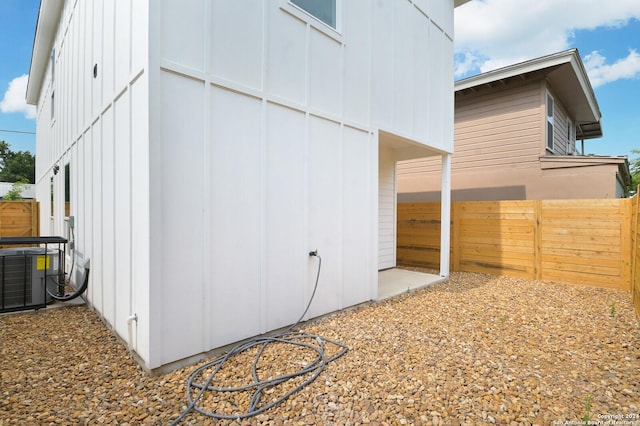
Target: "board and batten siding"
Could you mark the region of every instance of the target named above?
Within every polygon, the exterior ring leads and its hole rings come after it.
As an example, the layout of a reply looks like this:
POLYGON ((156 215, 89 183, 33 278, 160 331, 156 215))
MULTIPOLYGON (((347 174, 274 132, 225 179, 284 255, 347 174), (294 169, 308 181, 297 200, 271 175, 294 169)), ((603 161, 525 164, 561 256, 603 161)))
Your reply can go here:
MULTIPOLYGON (((390 228, 378 229, 380 187, 393 191, 393 164, 386 162, 384 178, 379 179, 379 128, 444 153, 452 150, 453 84, 453 1, 341 2, 339 29, 332 30, 289 2, 241 0, 222 2, 165 0, 161 2, 96 0, 91 2, 65 1, 55 43, 55 81, 45 76, 38 100, 37 196, 43 202, 41 211, 50 211, 50 181, 53 177, 54 218, 41 217, 41 225, 50 235, 64 232, 64 173, 53 174, 53 165, 71 165, 71 213, 76 219, 76 255, 92 261, 88 301, 122 339, 129 339, 127 318, 138 315, 131 325, 131 347, 150 370, 203 354, 209 350, 293 323, 302 313, 313 290, 318 262, 308 252, 317 248, 323 260, 319 287, 307 317, 314 317, 377 297, 378 235, 395 246, 395 219, 390 216, 390 228)), ((394 195, 384 195, 384 206, 394 195)))
MULTIPOLYGON (((341 35, 326 29, 288 4, 241 2, 195 2, 165 1, 160 12, 163 32, 159 49, 157 98, 161 113, 152 117, 152 138, 160 143, 151 147, 151 177, 160 187, 149 219, 159 255, 151 259, 151 279, 160 295, 150 315, 159 323, 151 339, 151 366, 158 366, 293 323, 303 311, 312 292, 318 261, 307 254, 316 248, 323 258, 321 282, 307 317, 312 317, 374 298, 376 289, 375 240, 377 152, 373 131, 356 114, 366 109, 365 99, 344 98, 345 75, 340 71, 347 51, 341 35), (346 126, 341 106, 348 104, 354 123, 346 126)), ((370 39, 355 39, 348 52, 371 52, 370 39)), ((352 22, 349 30, 369 34, 371 20, 352 22)))
POLYGON ((190 2, 175 1, 164 1, 151 31, 162 31, 151 79, 160 85, 151 95, 151 105, 160 105, 161 113, 151 115, 151 140, 160 142, 151 148, 151 181, 160 183, 151 210, 151 230, 159 255, 151 259, 151 281, 160 294, 152 305, 152 321, 159 321, 158 333, 151 336, 152 367, 290 324, 298 318, 313 291, 317 262, 307 254, 317 248, 323 259, 320 284, 308 316, 313 317, 372 299, 377 295, 377 272, 383 252, 388 265, 395 266, 394 162, 388 163, 378 149, 378 128, 401 134, 417 142, 451 150, 453 102, 451 61, 435 59, 452 55, 453 41, 441 28, 452 30, 452 4, 437 1, 438 9, 424 2, 341 2, 342 20, 336 32, 287 2, 190 2), (189 217, 183 215, 184 207, 171 207, 177 192, 185 199, 189 217), (429 79, 422 78, 408 63, 430 67, 429 79), (186 222, 199 231, 178 233, 186 222), (193 187, 183 184, 186 170, 189 181, 204 182, 193 187), (181 294, 174 295, 176 282, 180 282, 181 294), (251 198, 238 200, 238 194, 251 194, 251 198), (442 23, 435 16, 450 16, 442 23), (170 147, 180 139, 180 148, 170 147))
MULTIPOLYGON (((65 216, 65 165, 70 168, 70 213, 75 219, 75 261, 78 265, 90 259, 90 283, 86 294, 88 302, 121 337, 127 338, 127 318, 134 312, 148 317, 149 232, 147 223, 149 192, 148 153, 148 85, 146 69, 148 23, 146 2, 129 1, 117 2, 96 0, 89 2, 64 2, 52 50, 53 58, 48 64, 40 91, 37 107, 36 192, 43 210, 40 220, 41 234, 70 236, 65 216), (53 173, 54 164, 59 167, 58 173, 53 173)), ((137 339, 138 334, 148 335, 148 324, 141 324, 132 332, 140 354, 149 353, 145 338, 137 339)))

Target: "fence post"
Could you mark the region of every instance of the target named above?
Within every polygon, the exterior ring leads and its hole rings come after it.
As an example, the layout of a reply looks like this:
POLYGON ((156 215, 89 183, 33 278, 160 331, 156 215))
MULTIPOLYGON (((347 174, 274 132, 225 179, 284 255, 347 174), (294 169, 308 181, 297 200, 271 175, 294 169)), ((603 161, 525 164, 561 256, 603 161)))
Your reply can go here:
POLYGON ((633 215, 632 212, 631 200, 627 199, 621 199, 620 209, 621 223, 620 221, 621 231, 621 269, 620 273, 623 284, 627 286, 627 289, 633 291, 631 284, 632 246, 632 241, 631 234, 632 228, 631 223, 633 215))
POLYGON ((539 281, 542 277, 542 249, 541 251, 542 243, 542 200, 534 200, 534 216, 533 221, 534 243, 534 279, 539 281))
POLYGON ((452 244, 452 271, 460 271, 460 206, 461 202, 452 202, 451 217, 451 226, 452 230, 451 234, 452 244))
POLYGON ((36 200, 32 199, 30 207, 31 209, 31 236, 40 236, 39 229, 39 204, 36 200))
POLYGON ((637 318, 640 319, 640 284, 638 274, 638 247, 639 243, 638 238, 638 225, 640 210, 640 185, 638 185, 636 194, 631 200, 631 239, 632 245, 631 249, 630 270, 630 287, 632 299, 637 318))

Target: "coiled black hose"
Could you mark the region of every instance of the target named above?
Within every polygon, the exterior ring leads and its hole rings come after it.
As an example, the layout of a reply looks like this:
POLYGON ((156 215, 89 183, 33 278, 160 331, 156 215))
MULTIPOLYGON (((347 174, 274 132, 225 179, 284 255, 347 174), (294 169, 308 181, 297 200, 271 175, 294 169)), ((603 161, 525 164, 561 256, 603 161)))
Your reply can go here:
POLYGON ((318 266, 315 284, 313 292, 305 310, 298 320, 284 331, 270 336, 256 337, 235 346, 226 354, 195 369, 186 379, 186 392, 189 405, 171 425, 177 425, 190 411, 195 410, 206 416, 218 419, 243 419, 251 417, 270 409, 315 380, 321 373, 327 364, 344 355, 349 350, 344 344, 312 334, 297 332, 293 330, 303 319, 309 308, 317 290, 321 268, 322 260, 315 250, 310 255, 318 258, 318 266), (315 359, 299 370, 291 373, 265 379, 259 378, 258 367, 261 358, 268 346, 274 343, 292 345, 304 348, 315 354, 315 359), (246 384, 232 387, 215 386, 214 382, 218 373, 231 358, 255 347, 259 348, 251 367, 252 382, 246 384), (246 411, 232 414, 225 414, 206 410, 198 405, 198 401, 202 399, 206 392, 224 393, 229 392, 251 392, 251 398, 246 411), (263 395, 273 388, 290 380, 305 375, 310 375, 307 379, 273 401, 261 404, 263 395), (339 350, 333 355, 328 358, 325 352, 327 343, 336 346, 339 350), (203 382, 197 382, 198 377, 209 369, 213 369, 203 382))

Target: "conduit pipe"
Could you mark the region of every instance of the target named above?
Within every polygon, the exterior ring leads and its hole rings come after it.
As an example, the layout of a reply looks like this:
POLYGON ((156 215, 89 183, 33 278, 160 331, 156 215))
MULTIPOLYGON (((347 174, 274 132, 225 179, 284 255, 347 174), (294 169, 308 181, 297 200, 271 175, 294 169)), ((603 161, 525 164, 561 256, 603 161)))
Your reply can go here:
POLYGON ((135 313, 127 318, 128 338, 128 349, 133 352, 133 345, 132 340, 133 342, 132 331, 132 322, 135 321, 137 326, 138 318, 137 313, 135 313))

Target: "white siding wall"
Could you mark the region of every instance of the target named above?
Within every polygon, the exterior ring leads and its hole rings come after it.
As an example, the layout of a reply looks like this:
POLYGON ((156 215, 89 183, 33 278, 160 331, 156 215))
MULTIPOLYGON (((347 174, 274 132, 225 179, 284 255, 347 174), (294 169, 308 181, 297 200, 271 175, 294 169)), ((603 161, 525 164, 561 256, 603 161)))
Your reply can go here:
MULTIPOLYGON (((164 255, 150 271, 163 270, 152 281, 162 287, 161 319, 163 332, 154 344, 163 354, 151 363, 153 367, 294 322, 301 315, 313 289, 318 260, 308 257, 309 250, 317 248, 324 259, 320 285, 308 316, 315 316, 374 298, 376 282, 375 246, 377 149, 367 113, 359 123, 356 116, 368 110, 368 97, 357 99, 368 86, 359 83, 360 91, 345 98, 343 64, 346 60, 342 34, 319 31, 313 18, 300 19, 292 14, 292 6, 270 2, 256 8, 256 2, 197 2, 186 8, 181 1, 164 1, 162 12, 163 30, 170 19, 171 29, 164 33, 160 49, 162 108, 166 111, 159 120, 162 158, 157 164, 167 176, 161 182, 162 209, 151 213, 152 232, 161 232, 164 255), (355 116, 348 125, 342 115, 342 104, 349 103, 355 116), (175 296, 175 282, 180 282, 181 294, 175 296), (176 192, 181 194, 179 204, 175 199, 176 192), (176 171, 166 170, 170 162, 176 171)), ((371 50, 370 37, 360 37, 349 51, 358 55, 371 50)), ((349 75, 368 75, 368 62, 353 62, 349 75)), ((369 34, 371 22, 352 22, 354 34, 369 34)))
MULTIPOLYGON (((164 1, 162 10, 163 40, 161 44, 162 106, 170 111, 161 120, 162 147, 178 146, 160 166, 179 156, 186 164, 176 167, 175 177, 162 182, 161 198, 167 199, 161 215, 152 214, 152 229, 164 232, 163 246, 167 248, 160 280, 165 296, 160 310, 164 321, 159 365, 252 335, 290 324, 301 314, 311 294, 317 261, 308 257, 308 250, 317 248, 323 257, 321 284, 309 315, 314 316, 372 298, 372 284, 376 269, 369 248, 375 223, 373 166, 377 158, 371 146, 373 136, 366 122, 347 128, 342 117, 344 44, 339 33, 331 37, 316 28, 313 18, 304 21, 292 15, 288 4, 244 2, 193 2, 186 9, 181 1, 164 1), (352 181, 361 182, 358 215, 345 224, 345 203, 345 186, 352 181), (181 191, 188 204, 180 203, 175 215, 168 215, 166 204, 173 203, 168 185, 173 181, 183 182, 181 191), (174 292, 172 268, 185 296, 169 297, 174 292), (167 229, 180 229, 180 240, 168 240, 167 229), (188 247, 189 261, 175 253, 175 247, 188 247), (174 117, 190 105, 184 115, 203 118, 174 117), (344 283, 343 277, 367 277, 344 283), (195 233, 181 232, 187 223, 195 233), (344 161, 354 165, 354 170, 345 170, 344 161), (346 145, 357 147, 345 152, 346 145), (203 188, 196 182, 208 182, 203 188)), ((367 100, 347 99, 358 111, 367 110, 367 100)), ((369 51, 368 37, 359 41, 369 51)), ((357 65, 366 71, 367 63, 357 65)))
MULTIPOLYGON (((452 116, 452 1, 413 1, 363 2, 343 1, 338 32, 327 28, 285 1, 182 1, 98 0, 91 2, 66 2, 56 42, 56 122, 50 123, 51 80, 46 78, 39 103, 38 142, 38 195, 46 212, 52 164, 70 162, 73 172, 72 214, 76 215, 78 251, 92 260, 89 300, 121 337, 127 338, 127 316, 138 313, 132 345, 150 369, 295 321, 303 310, 313 288, 317 263, 307 252, 317 248, 324 259, 320 287, 309 315, 315 316, 374 298, 377 294, 378 232, 394 239, 394 227, 378 230, 378 184, 387 189, 394 178, 383 155, 385 177, 379 182, 378 128, 442 150, 453 150, 447 122, 452 116), (97 79, 90 71, 98 64, 97 79)), ((44 214, 42 229, 56 234, 63 229, 63 173, 54 176, 56 217, 52 227, 44 214)))
MULTIPOLYGON (((372 122, 375 127, 443 152, 453 152, 453 6, 449 1, 394 1, 390 2, 376 2, 372 9, 373 27, 381 30, 373 32, 372 68, 375 73, 372 78, 372 122)), ((405 156, 386 148, 380 155, 379 195, 380 199, 379 210, 380 214, 378 242, 378 266, 381 270, 396 266, 395 179, 395 160, 405 156)), ((435 185, 439 187, 441 180, 436 176, 435 185)), ((418 155, 424 157, 434 152, 418 155)))
POLYGON ((378 192, 379 203, 378 224, 378 233, 379 237, 378 248, 378 269, 388 269, 396 266, 396 185, 395 179, 396 173, 396 162, 391 149, 381 146, 379 156, 379 168, 378 177, 379 181, 378 192))
MULTIPOLYGON (((55 74, 52 82, 50 65, 47 69, 38 104, 38 115, 36 161, 37 196, 41 204, 41 234, 66 236, 64 217, 64 166, 69 163, 71 172, 70 198, 71 213, 75 218, 76 263, 91 259, 90 285, 87 293, 88 301, 123 338, 127 337, 127 318, 134 312, 148 311, 148 224, 148 157, 148 85, 145 73, 148 29, 146 13, 148 6, 146 1, 132 0, 107 1, 96 0, 89 2, 65 1, 55 41, 55 74), (49 219, 51 177, 54 190, 54 220, 49 219), (52 119, 51 93, 55 90, 55 112, 52 119), (57 175, 52 172, 56 163, 61 168, 57 175), (136 291, 134 280, 144 291, 136 291), (97 77, 93 75, 94 64, 97 68, 97 77)), ((148 357, 148 344, 134 331, 134 343, 144 359, 148 357)))
POLYGON ((453 152, 453 92, 454 88, 453 73, 453 1, 404 1, 374 2, 372 8, 373 34, 372 70, 376 73, 372 77, 372 119, 375 127, 445 152, 453 152))

